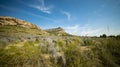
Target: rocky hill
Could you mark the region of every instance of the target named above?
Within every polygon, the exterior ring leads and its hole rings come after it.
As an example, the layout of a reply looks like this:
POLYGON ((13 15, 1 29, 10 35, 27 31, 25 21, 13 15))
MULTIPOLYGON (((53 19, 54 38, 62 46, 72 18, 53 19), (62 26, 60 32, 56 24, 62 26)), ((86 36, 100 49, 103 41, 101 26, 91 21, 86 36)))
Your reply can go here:
POLYGON ((38 29, 39 28, 35 25, 29 22, 22 20, 11 17, 4 16, 0 16, 0 25, 4 26, 7 25, 5 26, 9 25, 14 26, 18 26, 28 28, 34 28, 38 29))
POLYGON ((46 30, 43 30, 34 24, 31 23, 26 21, 11 17, 5 16, 0 16, 0 44, 4 43, 15 42, 15 41, 18 42, 29 40, 35 40, 40 37, 43 36, 52 36, 50 35, 55 36, 67 36, 71 34, 66 33, 63 28, 60 27, 46 30))
POLYGON ((36 37, 41 36, 47 36, 50 34, 45 31, 41 29, 35 25, 29 22, 22 20, 11 17, 3 16, 1 16, 0 19, 0 44, 3 43, 11 42, 18 41, 33 40, 37 39, 36 38, 36 37))
POLYGON ((59 27, 58 28, 54 28, 45 30, 47 32, 51 34, 49 35, 61 36, 70 36, 70 34, 66 33, 63 28, 59 27))

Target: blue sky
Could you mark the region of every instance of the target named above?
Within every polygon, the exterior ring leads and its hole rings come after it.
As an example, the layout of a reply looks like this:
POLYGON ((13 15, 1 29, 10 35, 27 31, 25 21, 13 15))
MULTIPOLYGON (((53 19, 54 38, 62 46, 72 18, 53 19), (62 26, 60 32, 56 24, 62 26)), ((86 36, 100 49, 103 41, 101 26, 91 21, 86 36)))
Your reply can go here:
POLYGON ((120 0, 0 0, 0 16, 9 16, 25 20, 33 23, 39 26, 40 28, 45 29, 58 27, 62 27, 66 30, 65 31, 72 34, 86 36, 84 35, 93 36, 98 36, 102 34, 112 35, 116 35, 120 34, 120 0))

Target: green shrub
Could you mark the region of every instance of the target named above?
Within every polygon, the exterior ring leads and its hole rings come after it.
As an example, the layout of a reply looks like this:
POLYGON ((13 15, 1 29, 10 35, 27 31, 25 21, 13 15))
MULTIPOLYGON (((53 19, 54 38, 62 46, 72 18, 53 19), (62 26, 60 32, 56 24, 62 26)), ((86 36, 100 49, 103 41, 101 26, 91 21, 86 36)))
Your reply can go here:
POLYGON ((120 57, 119 59, 120 54, 119 50, 120 52, 120 41, 113 38, 108 39, 101 40, 98 42, 101 42, 101 44, 98 44, 94 45, 94 47, 92 51, 94 51, 95 55, 98 55, 98 59, 100 60, 103 67, 119 67, 120 63, 119 64, 120 60, 120 57))
POLYGON ((53 40, 48 38, 44 40, 29 41, 18 43, 19 42, 14 43, 10 43, 13 45, 6 45, 6 47, 4 49, 1 45, 0 50, 0 67, 120 67, 120 40, 115 38, 97 38, 83 39, 83 41, 78 37, 72 37, 72 38, 60 39, 57 41, 53 43, 53 40), (82 42, 86 45, 84 46, 79 44, 82 42), (66 43, 67 42, 69 43, 66 43))
POLYGON ((63 40, 62 39, 58 39, 57 43, 54 45, 57 47, 63 47, 65 44, 63 40))
POLYGON ((26 67, 29 65, 31 66, 40 65, 39 59, 40 61, 41 55, 39 54, 41 54, 38 47, 36 46, 34 46, 34 42, 25 42, 24 44, 20 44, 22 46, 17 45, 19 44, 16 45, 10 45, 3 49, 1 49, 0 54, 0 67, 14 67, 12 66, 26 67))

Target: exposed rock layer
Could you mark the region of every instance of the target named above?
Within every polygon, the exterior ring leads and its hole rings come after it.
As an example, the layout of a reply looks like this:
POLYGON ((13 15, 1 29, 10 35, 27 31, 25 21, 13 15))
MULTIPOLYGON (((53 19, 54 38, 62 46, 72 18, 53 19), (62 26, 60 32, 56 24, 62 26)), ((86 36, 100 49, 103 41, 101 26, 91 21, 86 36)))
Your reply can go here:
POLYGON ((37 26, 29 22, 22 20, 10 17, 4 16, 0 16, 0 25, 5 26, 3 25, 8 25, 19 26, 27 28, 39 28, 37 26))

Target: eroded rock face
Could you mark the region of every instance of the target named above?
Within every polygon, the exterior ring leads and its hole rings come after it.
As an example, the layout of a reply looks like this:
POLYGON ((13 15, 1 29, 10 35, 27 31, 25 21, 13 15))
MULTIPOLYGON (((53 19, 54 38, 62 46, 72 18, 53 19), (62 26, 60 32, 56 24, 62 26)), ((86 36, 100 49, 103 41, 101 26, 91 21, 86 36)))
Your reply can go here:
POLYGON ((14 26, 19 26, 27 28, 39 28, 37 26, 29 22, 22 20, 10 17, 2 16, 0 16, 0 25, 4 26, 5 25, 14 25, 12 26, 16 25, 14 26))
POLYGON ((60 32, 65 32, 63 28, 59 27, 57 28, 48 29, 45 31, 49 31, 60 32))
POLYGON ((62 36, 67 36, 71 34, 66 33, 64 29, 60 27, 56 27, 58 28, 54 28, 45 30, 47 32, 51 34, 51 35, 62 36))

